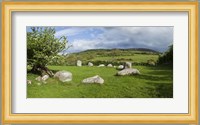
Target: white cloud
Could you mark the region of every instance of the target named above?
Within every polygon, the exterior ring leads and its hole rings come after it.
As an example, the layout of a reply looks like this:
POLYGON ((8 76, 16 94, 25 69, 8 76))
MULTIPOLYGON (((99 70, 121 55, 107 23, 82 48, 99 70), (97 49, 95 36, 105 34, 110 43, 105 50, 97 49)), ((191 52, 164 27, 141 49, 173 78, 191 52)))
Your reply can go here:
POLYGON ((79 30, 75 29, 77 28, 67 28, 69 29, 64 29, 57 32, 56 32, 55 36, 57 37, 65 35, 63 36, 72 36, 80 33, 81 32, 83 31, 79 30))
POLYGON ((95 29, 94 31, 93 27, 67 27, 69 28, 64 28, 61 30, 56 32, 55 36, 57 37, 64 36, 62 35, 67 36, 74 36, 80 34, 84 32, 91 31, 92 32, 93 30, 95 34, 95 29))
POLYGON ((83 40, 76 40, 72 42, 72 46, 73 47, 69 48, 69 51, 75 52, 80 51, 88 50, 89 49, 93 49, 98 48, 96 46, 98 43, 98 41, 89 40, 85 40, 81 39, 83 40))
MULTIPOLYGON (((165 51, 168 47, 173 41, 173 27, 103 27, 105 28, 100 27, 99 29, 101 29, 103 33, 99 34, 94 34, 95 30, 90 34, 91 38, 89 39, 75 39, 72 43, 73 47, 69 49, 73 52, 76 51, 81 51, 89 49, 110 48, 146 48, 153 49, 159 51, 165 51)), ((79 33, 82 31, 78 31, 72 28, 70 32, 73 34, 79 33)), ((87 30, 89 29, 91 30, 92 26, 91 28, 87 28, 87 30)))

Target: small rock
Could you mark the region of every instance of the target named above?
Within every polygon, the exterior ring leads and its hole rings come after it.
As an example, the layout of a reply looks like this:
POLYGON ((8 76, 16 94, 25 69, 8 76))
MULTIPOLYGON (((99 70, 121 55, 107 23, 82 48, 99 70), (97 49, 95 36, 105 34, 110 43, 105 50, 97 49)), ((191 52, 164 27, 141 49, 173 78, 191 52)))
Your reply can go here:
POLYGON ((45 76, 40 77, 42 76, 38 76, 35 80, 39 81, 40 82, 46 83, 46 81, 49 77, 49 75, 43 75, 45 76))
POLYGON ((117 75, 121 76, 130 75, 135 75, 140 74, 139 70, 130 68, 126 68, 128 69, 124 69, 118 72, 117 75))
POLYGON ((32 84, 31 80, 27 80, 27 84, 32 84))
POLYGON ((38 86, 42 85, 40 84, 42 83, 37 83, 38 86))
POLYGON ((97 67, 104 67, 106 65, 103 64, 101 64, 97 67))
POLYGON ((59 80, 63 82, 67 82, 72 80, 72 73, 67 71, 60 71, 56 72, 56 74, 54 76, 54 77, 59 79, 59 80))
POLYGON ((41 81, 46 81, 49 77, 49 75, 44 75, 41 79, 43 80, 41 81))
POLYGON ((153 66, 157 65, 155 64, 157 63, 153 60, 149 60, 147 61, 148 65, 153 66))
POLYGON ((154 62, 150 62, 149 65, 154 66, 157 64, 154 62))
POLYGON ((83 80, 82 79, 82 83, 94 83, 103 84, 104 82, 104 81, 100 76, 96 75, 97 76, 90 77, 83 80))
POLYGON ((120 70, 124 69, 124 66, 123 65, 120 65, 116 68, 120 70))
POLYGON ((78 60, 77 61, 77 66, 82 66, 82 61, 78 60))
POLYGON ((113 67, 113 65, 112 64, 108 64, 107 67, 113 67))
POLYGON ((39 76, 34 80, 41 81, 42 81, 42 77, 40 76, 39 76))
POLYGON ((89 66, 93 66, 93 63, 89 62, 88 65, 89 66))

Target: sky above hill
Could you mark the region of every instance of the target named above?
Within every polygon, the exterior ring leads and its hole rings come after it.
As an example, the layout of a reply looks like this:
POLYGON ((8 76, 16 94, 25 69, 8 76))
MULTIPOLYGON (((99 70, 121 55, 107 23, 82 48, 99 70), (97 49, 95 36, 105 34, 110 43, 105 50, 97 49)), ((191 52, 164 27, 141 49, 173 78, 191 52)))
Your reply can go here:
MULTIPOLYGON (((58 26, 60 27, 55 27, 56 31, 55 37, 67 36, 68 42, 69 45, 73 45, 65 52, 78 52, 90 49, 104 49, 123 48, 123 49, 130 48, 145 48, 152 49, 158 51, 163 52, 167 50, 169 45, 173 44, 173 27, 114 27, 76 27, 58 26)), ((30 31, 30 27, 28 27, 26 31, 30 31)))

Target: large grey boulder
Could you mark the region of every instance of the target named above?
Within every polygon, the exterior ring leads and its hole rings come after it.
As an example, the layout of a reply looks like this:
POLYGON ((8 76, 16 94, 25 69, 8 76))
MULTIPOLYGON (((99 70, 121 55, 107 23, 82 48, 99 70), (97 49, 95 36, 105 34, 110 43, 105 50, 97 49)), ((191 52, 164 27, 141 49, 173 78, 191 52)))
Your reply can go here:
POLYGON ((93 63, 89 62, 88 65, 88 66, 92 67, 90 66, 93 66, 93 63))
POLYGON ((82 66, 82 61, 78 60, 77 61, 77 66, 82 66))
POLYGON ((124 66, 125 70, 127 68, 132 68, 132 63, 130 62, 125 62, 124 66))
POLYGON ((123 65, 120 65, 116 68, 120 70, 124 69, 124 66, 123 65))
POLYGON ((128 69, 124 69, 118 72, 117 75, 121 76, 130 75, 136 75, 140 74, 139 70, 130 68, 126 68, 128 69))
POLYGON ((96 76, 90 77, 83 80, 82 79, 82 83, 94 83, 103 84, 104 83, 104 79, 97 75, 96 76))
POLYGON ((59 79, 59 80, 63 82, 67 82, 72 80, 72 73, 67 71, 60 71, 56 72, 56 74, 54 76, 54 77, 59 79))

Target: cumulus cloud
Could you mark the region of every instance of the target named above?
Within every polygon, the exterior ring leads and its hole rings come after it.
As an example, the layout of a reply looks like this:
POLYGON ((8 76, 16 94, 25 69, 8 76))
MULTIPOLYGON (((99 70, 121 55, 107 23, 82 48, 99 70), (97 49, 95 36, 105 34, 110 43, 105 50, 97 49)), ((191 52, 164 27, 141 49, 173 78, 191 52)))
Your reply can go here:
POLYGON ((74 46, 70 48, 69 51, 74 52, 83 51, 89 49, 102 49, 123 48, 147 48, 156 50, 161 52, 165 51, 168 47, 170 45, 173 43, 173 27, 101 27, 73 28, 74 27, 60 31, 55 34, 59 35, 68 34, 69 38, 71 36, 75 37, 70 41, 69 42, 74 46), (76 36, 80 34, 86 36, 83 38, 76 38, 76 36), (96 30, 100 31, 102 32, 96 32, 98 31, 96 30))

